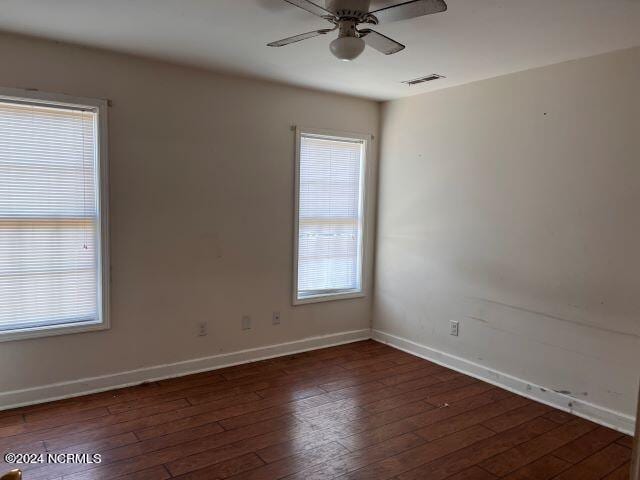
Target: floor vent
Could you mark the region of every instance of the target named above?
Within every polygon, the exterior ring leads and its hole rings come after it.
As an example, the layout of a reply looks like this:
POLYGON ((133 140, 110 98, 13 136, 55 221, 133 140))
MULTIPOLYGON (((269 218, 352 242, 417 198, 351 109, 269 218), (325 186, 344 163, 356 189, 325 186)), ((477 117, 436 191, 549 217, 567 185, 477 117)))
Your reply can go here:
POLYGON ((432 74, 427 76, 414 79, 400 82, 410 86, 418 84, 432 81, 443 78, 447 78, 445 76, 437 74, 432 74))

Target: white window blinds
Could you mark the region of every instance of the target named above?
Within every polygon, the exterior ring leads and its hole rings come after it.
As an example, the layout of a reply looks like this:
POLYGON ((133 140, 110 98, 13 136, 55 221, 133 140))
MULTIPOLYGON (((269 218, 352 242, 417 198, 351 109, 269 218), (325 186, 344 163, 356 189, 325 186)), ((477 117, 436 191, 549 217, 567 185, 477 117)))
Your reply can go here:
POLYGON ((301 133, 299 139, 297 235, 297 299, 301 300, 316 297, 362 292, 363 213, 364 185, 365 140, 332 137, 301 133))
POLYGON ((68 106, 50 106, 0 98, 0 333, 60 325, 99 321, 99 229, 97 147, 97 112, 68 106))

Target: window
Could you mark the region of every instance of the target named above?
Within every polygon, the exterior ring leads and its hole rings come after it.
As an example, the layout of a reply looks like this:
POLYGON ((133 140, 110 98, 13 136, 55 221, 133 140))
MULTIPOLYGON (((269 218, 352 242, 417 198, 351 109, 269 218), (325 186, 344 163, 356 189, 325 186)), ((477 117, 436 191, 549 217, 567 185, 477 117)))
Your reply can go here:
POLYGON ((332 134, 328 132, 297 129, 296 188, 294 283, 294 304, 298 304, 364 296, 363 261, 364 257, 366 155, 370 137, 362 135, 352 135, 332 134))
POLYGON ((0 340, 5 340, 107 328, 108 285, 106 191, 106 105, 104 101, 71 98, 64 96, 0 89, 0 340))

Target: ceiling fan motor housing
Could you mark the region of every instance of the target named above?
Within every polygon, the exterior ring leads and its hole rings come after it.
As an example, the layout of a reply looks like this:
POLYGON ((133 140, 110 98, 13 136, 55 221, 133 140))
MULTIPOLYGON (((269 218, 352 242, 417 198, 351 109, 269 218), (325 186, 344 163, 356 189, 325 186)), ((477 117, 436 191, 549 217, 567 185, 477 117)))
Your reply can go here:
POLYGON ((356 29, 357 22, 353 20, 341 20, 339 23, 339 37, 359 37, 356 29))
POLYGON ((360 19, 364 19, 368 14, 370 6, 370 0, 326 0, 326 9, 334 13, 339 17, 344 17, 360 19))

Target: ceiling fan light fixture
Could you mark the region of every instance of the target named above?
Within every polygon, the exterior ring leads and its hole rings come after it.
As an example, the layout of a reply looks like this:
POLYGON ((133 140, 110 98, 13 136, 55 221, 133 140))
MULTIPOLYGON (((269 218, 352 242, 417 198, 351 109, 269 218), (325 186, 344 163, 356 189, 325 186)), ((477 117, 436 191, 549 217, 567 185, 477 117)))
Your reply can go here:
POLYGON ((365 49, 365 42, 360 38, 348 36, 344 36, 333 40, 330 44, 330 49, 333 55, 339 59, 345 61, 351 61, 357 58, 365 49))

